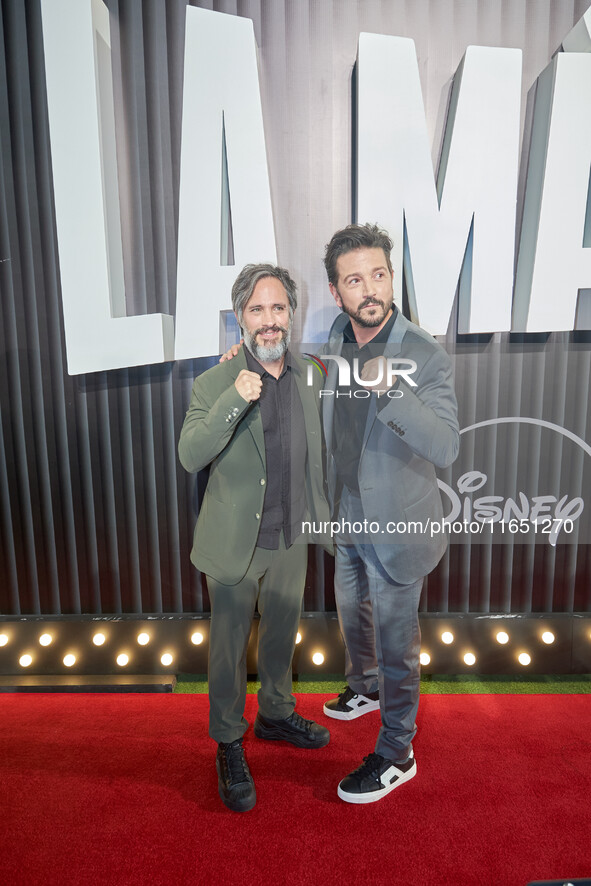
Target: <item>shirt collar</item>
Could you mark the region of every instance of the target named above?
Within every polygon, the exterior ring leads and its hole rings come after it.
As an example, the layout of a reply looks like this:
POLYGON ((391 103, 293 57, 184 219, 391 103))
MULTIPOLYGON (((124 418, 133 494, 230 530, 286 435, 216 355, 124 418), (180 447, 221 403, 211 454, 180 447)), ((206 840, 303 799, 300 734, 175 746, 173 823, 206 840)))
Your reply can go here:
MULTIPOLYGON (((257 373, 262 377, 268 376, 273 377, 253 355, 244 344, 247 367, 249 370, 257 373)), ((286 352, 282 371, 280 377, 289 369, 291 370, 292 364, 291 354, 288 348, 286 352)))

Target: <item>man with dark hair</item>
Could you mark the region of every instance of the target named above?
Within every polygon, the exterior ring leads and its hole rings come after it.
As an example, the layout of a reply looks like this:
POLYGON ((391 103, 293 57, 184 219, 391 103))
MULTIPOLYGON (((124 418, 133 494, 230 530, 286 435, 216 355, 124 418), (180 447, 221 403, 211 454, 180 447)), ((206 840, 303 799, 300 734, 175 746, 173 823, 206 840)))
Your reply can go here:
POLYGON ((196 379, 179 442, 180 463, 191 473, 210 465, 209 479, 196 526, 191 561, 206 575, 211 605, 209 665, 210 735, 218 744, 216 763, 219 795, 228 808, 240 812, 255 806, 256 791, 241 742, 248 725, 244 715, 246 692, 246 652, 255 605, 259 612, 258 672, 261 684, 254 734, 261 739, 285 741, 303 748, 321 748, 329 742, 329 730, 295 713, 291 668, 301 609, 307 565, 307 544, 301 534, 303 521, 328 521, 328 510, 323 492, 321 434, 317 391, 307 386, 305 366, 289 352, 292 317, 297 304, 296 286, 286 270, 268 264, 246 265, 232 288, 232 304, 246 341, 237 358, 209 369, 196 379))
POLYGON ((367 225, 350 225, 334 234, 325 251, 324 263, 330 285, 336 287, 338 283, 339 276, 337 266, 337 261, 340 256, 358 249, 381 249, 384 254, 387 270, 392 277, 393 273, 390 254, 393 244, 388 234, 376 225, 365 224, 367 225))
POLYGON ((340 625, 346 648, 346 689, 323 707, 327 716, 348 721, 379 708, 382 722, 375 748, 338 786, 338 796, 350 803, 376 802, 417 773, 412 746, 420 688, 418 608, 424 576, 436 566, 447 546, 441 527, 443 513, 434 466, 447 466, 456 459, 460 442, 450 358, 433 338, 405 318, 393 303, 390 237, 375 225, 350 225, 336 233, 326 247, 325 262, 331 293, 342 312, 331 327, 326 353, 345 358, 358 369, 348 390, 337 382, 337 361, 330 361, 324 394, 337 392, 338 396, 323 396, 323 420, 328 457, 327 479, 333 518, 340 526, 336 539, 335 590, 340 625), (441 531, 430 534, 429 527, 438 523, 441 531), (366 532, 354 532, 361 525, 366 532))

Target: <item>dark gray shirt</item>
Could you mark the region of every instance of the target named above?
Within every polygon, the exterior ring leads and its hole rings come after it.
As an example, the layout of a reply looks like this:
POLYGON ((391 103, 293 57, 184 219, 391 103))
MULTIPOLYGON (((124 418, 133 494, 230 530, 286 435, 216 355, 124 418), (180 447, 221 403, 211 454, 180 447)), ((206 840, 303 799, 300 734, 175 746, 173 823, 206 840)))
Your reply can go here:
POLYGON ((290 352, 286 353, 283 370, 278 380, 266 370, 245 347, 247 368, 261 376, 263 383, 260 399, 252 406, 260 409, 265 443, 266 467, 266 480, 265 495, 257 546, 271 550, 278 549, 282 530, 286 546, 290 546, 301 532, 301 525, 306 512, 305 478, 307 450, 304 413, 296 383, 294 378, 290 352))
MULTIPOLYGON (((359 493, 358 476, 359 459, 361 452, 371 397, 365 393, 355 394, 368 391, 355 382, 352 371, 354 358, 358 358, 359 376, 363 367, 368 360, 382 355, 395 321, 397 310, 395 306, 392 315, 384 326, 371 341, 360 347, 355 338, 350 320, 344 330, 341 355, 346 358, 351 368, 351 388, 339 387, 335 406, 333 444, 338 478, 340 488, 344 485, 354 492, 359 493)), ((378 403, 378 408, 390 402, 383 396, 378 403)))

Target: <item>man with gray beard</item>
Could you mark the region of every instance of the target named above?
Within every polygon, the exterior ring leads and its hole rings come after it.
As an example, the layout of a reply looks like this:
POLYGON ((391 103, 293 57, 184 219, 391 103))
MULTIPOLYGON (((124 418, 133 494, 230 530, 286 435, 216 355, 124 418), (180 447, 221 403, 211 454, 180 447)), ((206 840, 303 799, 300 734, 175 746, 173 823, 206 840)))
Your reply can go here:
POLYGON ((193 473, 210 465, 209 478, 194 535, 191 562, 206 575, 211 607, 209 666, 210 735, 218 744, 216 763, 220 798, 233 811, 249 811, 256 803, 256 792, 241 742, 248 726, 244 714, 247 681, 246 652, 255 605, 259 612, 258 672, 261 684, 254 733, 260 739, 285 741, 301 748, 321 748, 329 742, 329 730, 295 713, 291 668, 307 569, 307 540, 301 533, 303 520, 328 521, 328 509, 323 490, 321 434, 317 390, 307 386, 305 366, 288 351, 292 321, 297 304, 296 287, 287 270, 268 264, 246 265, 232 287, 232 304, 246 344, 235 359, 215 366, 196 378, 179 443, 179 456, 184 468, 193 473))

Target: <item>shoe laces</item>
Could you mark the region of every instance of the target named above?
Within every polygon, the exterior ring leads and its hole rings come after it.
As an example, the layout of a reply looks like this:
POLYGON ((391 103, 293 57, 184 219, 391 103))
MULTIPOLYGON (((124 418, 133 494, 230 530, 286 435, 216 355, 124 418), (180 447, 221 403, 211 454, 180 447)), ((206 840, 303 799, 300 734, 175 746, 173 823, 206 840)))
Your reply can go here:
POLYGON ((304 718, 298 713, 294 710, 293 713, 286 719, 291 723, 297 728, 305 729, 308 733, 311 729, 313 724, 311 720, 308 720, 304 718))
POLYGON ((239 783, 248 779, 248 770, 242 745, 242 738, 225 745, 223 749, 224 751, 223 758, 225 762, 231 782, 235 783, 239 783))
POLYGON ((338 699, 339 703, 343 704, 347 704, 351 699, 358 695, 352 690, 350 686, 347 685, 343 692, 339 694, 338 699))
POLYGON ((383 756, 374 752, 364 757, 362 765, 350 774, 356 778, 362 779, 369 777, 379 781, 379 780, 384 762, 387 762, 383 756))

